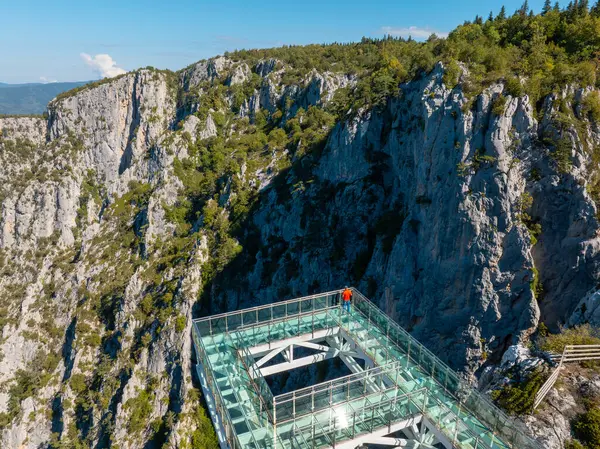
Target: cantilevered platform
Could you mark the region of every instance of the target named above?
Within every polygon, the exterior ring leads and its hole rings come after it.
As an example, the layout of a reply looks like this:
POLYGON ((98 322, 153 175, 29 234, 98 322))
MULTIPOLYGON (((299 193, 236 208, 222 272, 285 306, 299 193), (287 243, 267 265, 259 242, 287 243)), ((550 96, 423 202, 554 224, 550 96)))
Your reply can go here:
POLYGON ((194 321, 194 342, 199 363, 197 367, 202 386, 222 449, 269 448, 333 448, 348 449, 370 444, 411 448, 457 448, 480 449, 487 448, 542 449, 539 444, 527 437, 521 424, 508 417, 483 396, 464 382, 448 367, 361 294, 355 289, 351 313, 344 312, 339 305, 340 291, 335 291, 213 316, 194 321), (272 395, 264 377, 338 356, 354 374, 277 396, 272 395))

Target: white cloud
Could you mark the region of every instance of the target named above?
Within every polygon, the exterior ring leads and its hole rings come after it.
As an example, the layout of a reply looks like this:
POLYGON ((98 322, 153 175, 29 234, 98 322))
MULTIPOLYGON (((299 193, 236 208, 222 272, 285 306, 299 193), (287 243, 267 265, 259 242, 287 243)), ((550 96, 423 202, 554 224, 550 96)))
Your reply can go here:
POLYGON ((381 32, 385 34, 393 36, 398 37, 408 38, 409 36, 415 39, 427 39, 430 35, 435 34, 439 37, 444 38, 448 36, 448 32, 441 32, 427 27, 423 28, 415 26, 405 27, 398 27, 400 28, 386 26, 381 28, 381 32))
POLYGON ((126 73, 125 70, 117 66, 115 62, 110 55, 106 54, 98 54, 93 57, 86 53, 81 53, 80 55, 84 62, 95 72, 103 78, 112 77, 126 73))
POLYGON ((57 80, 53 79, 49 79, 43 76, 41 76, 40 79, 41 82, 45 84, 50 83, 54 83, 58 82, 57 80))

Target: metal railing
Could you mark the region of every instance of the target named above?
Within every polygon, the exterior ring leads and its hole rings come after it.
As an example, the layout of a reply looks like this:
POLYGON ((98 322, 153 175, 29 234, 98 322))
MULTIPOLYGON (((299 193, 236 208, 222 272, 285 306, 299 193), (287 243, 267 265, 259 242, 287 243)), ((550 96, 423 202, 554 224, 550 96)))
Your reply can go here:
POLYGON ((217 333, 230 332, 272 322, 301 314, 314 312, 335 306, 338 301, 340 290, 319 294, 311 295, 299 298, 263 305, 241 310, 218 314, 203 318, 193 320, 197 330, 202 336, 211 335, 217 333))
POLYGON ((353 299, 354 305, 367 319, 369 323, 375 323, 389 341, 393 343, 415 364, 426 374, 430 375, 434 379, 463 406, 465 411, 482 420, 489 428, 492 433, 497 435, 505 442, 518 449, 532 448, 543 449, 538 442, 527 436, 527 429, 524 423, 517 419, 510 417, 496 406, 492 401, 460 378, 453 370, 415 339, 405 330, 392 320, 380 309, 357 290, 353 288, 353 299))
MULTIPOLYGON (((432 379, 456 401, 456 407, 450 407, 437 398, 429 389, 425 389, 435 407, 446 410, 444 416, 454 423, 455 434, 444 432, 453 442, 460 426, 462 435, 468 434, 474 445, 464 446, 476 448, 501 447, 498 440, 502 440, 515 448, 542 448, 539 444, 528 437, 523 425, 500 410, 487 398, 459 378, 457 374, 359 292, 353 288, 353 306, 370 324, 367 330, 371 338, 384 340, 385 361, 392 361, 395 356, 389 352, 391 343, 406 356, 405 360, 392 362, 387 365, 377 367, 373 372, 383 373, 387 367, 405 363, 408 369, 410 361, 421 371, 432 379), (492 433, 491 443, 484 441, 463 422, 467 413, 482 420, 492 433)), ((223 401, 218 387, 214 386, 211 363, 204 349, 201 337, 221 333, 235 335, 236 331, 246 331, 251 328, 265 325, 269 328, 298 317, 298 330, 301 324, 300 316, 324 312, 351 335, 352 330, 342 319, 343 314, 337 314, 332 311, 339 308, 339 290, 329 292, 212 316, 194 320, 194 342, 202 362, 208 364, 207 375, 210 379, 209 386, 217 404, 217 409, 222 417, 228 440, 233 439, 231 447, 236 449, 240 447, 232 427, 232 422, 227 409, 222 406, 223 401)), ((251 372, 254 365, 254 357, 246 346, 240 345, 237 352, 241 363, 248 372, 250 383, 260 398, 256 405, 264 423, 273 425, 274 445, 278 445, 277 424, 288 423, 298 415, 300 400, 313 400, 319 395, 332 394, 335 388, 339 388, 348 395, 352 384, 368 380, 361 373, 281 395, 273 397, 263 377, 251 372)), ((436 422, 440 415, 430 414, 425 403, 418 410, 439 426, 445 424, 436 422)), ((340 402, 350 407, 349 400, 340 402)), ((328 401, 326 408, 331 408, 332 402, 328 401)))
POLYGON ((329 408, 359 398, 365 398, 372 394, 380 394, 386 390, 398 388, 398 378, 401 367, 401 362, 393 362, 387 365, 376 367, 308 387, 285 393, 273 397, 273 415, 277 416, 277 423, 283 423, 320 410, 329 408))
POLYGON ((216 412, 221 419, 225 433, 225 438, 231 449, 243 449, 237 437, 228 408, 224 406, 225 402, 220 390, 216 385, 216 380, 213 373, 213 368, 204 346, 202 340, 196 332, 193 332, 193 340, 196 352, 198 358, 203 364, 208 369, 204 369, 208 387, 214 399, 215 403, 216 412))
POLYGON ((600 360, 600 345, 568 345, 564 347, 563 352, 559 357, 558 365, 550 376, 536 394, 532 409, 532 413, 541 404, 556 382, 565 363, 600 360))
POLYGON ((271 391, 263 376, 261 376, 259 370, 255 367, 254 358, 250 352, 249 349, 244 347, 237 352, 239 358, 247 371, 249 375, 249 381, 253 387, 257 394, 259 415, 266 426, 274 421, 271 409, 271 405, 273 402, 273 396, 271 391))
POLYGON ((329 409, 329 419, 320 421, 313 416, 310 423, 300 427, 294 424, 290 432, 292 448, 303 449, 314 447, 323 447, 322 444, 327 444, 334 449, 337 443, 354 439, 363 434, 369 433, 386 426, 391 427, 391 425, 401 420, 406 420, 421 415, 421 408, 417 404, 424 401, 427 396, 426 387, 412 392, 391 396, 371 404, 366 398, 363 405, 359 406, 346 403, 329 409), (320 440, 319 444, 315 445, 315 440, 320 440))

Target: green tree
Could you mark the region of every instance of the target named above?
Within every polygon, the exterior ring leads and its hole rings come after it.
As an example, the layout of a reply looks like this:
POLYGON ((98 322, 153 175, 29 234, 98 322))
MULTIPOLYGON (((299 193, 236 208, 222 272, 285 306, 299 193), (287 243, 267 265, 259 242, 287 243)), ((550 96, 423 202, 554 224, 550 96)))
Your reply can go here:
POLYGON ((545 2, 542 10, 542 14, 545 15, 549 12, 551 11, 552 7, 551 0, 545 0, 545 2))

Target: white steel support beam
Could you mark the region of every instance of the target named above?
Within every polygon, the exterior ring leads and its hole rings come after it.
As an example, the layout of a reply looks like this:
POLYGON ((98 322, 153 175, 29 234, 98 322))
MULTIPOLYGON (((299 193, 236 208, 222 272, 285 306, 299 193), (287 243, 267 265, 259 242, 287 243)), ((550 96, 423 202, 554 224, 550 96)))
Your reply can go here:
MULTIPOLYGON (((418 415, 413 417, 393 423, 389 427, 387 426, 381 429, 365 435, 362 435, 352 440, 348 440, 343 442, 337 443, 335 447, 337 449, 354 449, 361 445, 368 444, 371 439, 385 436, 402 430, 415 424, 420 422, 422 419, 422 415, 418 415)), ((414 441, 412 446, 403 446, 410 449, 420 447, 414 441)))
POLYGON ((304 347, 309 349, 313 349, 319 351, 328 351, 330 348, 330 346, 321 345, 310 342, 300 342, 295 344, 297 346, 304 347))
POLYGON ((273 350, 264 356, 258 361, 254 364, 255 368, 258 368, 266 363, 272 359, 277 355, 286 349, 286 348, 287 347, 283 346, 273 350))
POLYGON ((312 364, 335 357, 339 354, 339 350, 331 348, 328 352, 323 352, 313 355, 278 364, 261 368, 259 371, 260 375, 264 377, 275 374, 280 372, 287 371, 300 367, 312 364))
POLYGON ((304 342, 314 342, 323 340, 327 337, 339 333, 339 327, 334 327, 332 328, 324 329, 317 331, 282 340, 274 341, 248 348, 251 355, 256 356, 267 353, 276 348, 287 347, 291 344, 296 344, 304 342))

